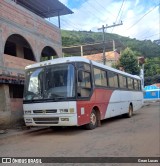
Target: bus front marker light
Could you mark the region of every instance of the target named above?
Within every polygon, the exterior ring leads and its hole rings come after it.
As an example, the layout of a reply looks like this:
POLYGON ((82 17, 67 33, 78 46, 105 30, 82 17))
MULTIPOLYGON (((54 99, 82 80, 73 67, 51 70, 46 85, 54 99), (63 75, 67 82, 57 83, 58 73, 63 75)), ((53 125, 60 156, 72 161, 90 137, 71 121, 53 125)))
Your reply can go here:
POLYGON ((69 121, 69 118, 61 118, 61 121, 69 121))
POLYGON ((68 113, 68 109, 60 109, 60 113, 68 113))
POLYGON ((25 114, 31 114, 31 111, 27 110, 26 112, 25 110, 25 114))
POLYGON ((26 118, 25 121, 27 123, 32 123, 32 119, 26 118))
POLYGON ((64 109, 64 113, 65 111, 67 114, 68 110, 69 109, 64 109))

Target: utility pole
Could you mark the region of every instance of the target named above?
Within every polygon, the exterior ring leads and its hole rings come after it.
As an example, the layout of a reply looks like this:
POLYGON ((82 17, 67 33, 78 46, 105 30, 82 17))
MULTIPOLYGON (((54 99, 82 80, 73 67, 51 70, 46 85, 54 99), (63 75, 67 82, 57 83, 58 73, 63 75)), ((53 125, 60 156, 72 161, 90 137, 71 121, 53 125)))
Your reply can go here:
POLYGON ((103 25, 102 24, 102 28, 98 28, 98 30, 102 30, 103 34, 103 62, 104 66, 106 63, 105 50, 105 29, 111 28, 117 26, 123 25, 122 20, 121 23, 117 24, 113 23, 115 24, 109 26, 107 24, 106 27, 103 25))

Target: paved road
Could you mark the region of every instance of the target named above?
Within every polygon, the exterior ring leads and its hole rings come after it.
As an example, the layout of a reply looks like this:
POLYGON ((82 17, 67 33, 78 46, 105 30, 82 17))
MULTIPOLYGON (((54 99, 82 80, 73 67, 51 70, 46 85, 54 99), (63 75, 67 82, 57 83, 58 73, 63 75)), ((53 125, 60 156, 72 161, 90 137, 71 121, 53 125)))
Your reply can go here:
MULTIPOLYGON (((11 157, 62 157, 77 157, 81 156, 90 157, 113 157, 117 156, 124 157, 128 156, 133 157, 156 157, 160 156, 160 103, 154 103, 144 107, 134 114, 133 118, 128 118, 118 117, 106 120, 102 122, 102 126, 97 128, 94 130, 85 130, 79 127, 72 127, 57 131, 53 131, 53 130, 49 128, 38 131, 30 132, 27 134, 18 136, 14 136, 13 138, 4 139, 0 139, 0 156, 11 157)), ((116 166, 121 164, 110 164, 116 166)), ((103 165, 110 165, 108 164, 100 164, 103 165)), ((152 165, 158 165, 157 163, 152 165)), ((138 164, 132 164, 135 165, 140 165, 138 164)), ((147 165, 145 164, 139 164, 142 165, 147 165)))

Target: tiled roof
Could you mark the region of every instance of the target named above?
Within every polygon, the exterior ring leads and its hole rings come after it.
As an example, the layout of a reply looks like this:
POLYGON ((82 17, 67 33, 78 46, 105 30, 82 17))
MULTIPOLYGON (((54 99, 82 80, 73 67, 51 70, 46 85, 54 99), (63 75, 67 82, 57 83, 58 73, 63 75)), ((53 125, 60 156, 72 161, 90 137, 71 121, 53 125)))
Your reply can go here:
POLYGON ((157 84, 153 84, 156 86, 160 88, 160 83, 155 83, 157 84))
MULTIPOLYGON (((118 61, 120 57, 120 54, 114 51, 109 51, 111 52, 106 52, 105 57, 106 55, 106 60, 111 61, 118 61)), ((83 57, 88 59, 91 60, 99 62, 102 61, 103 57, 103 53, 98 53, 100 54, 95 54, 83 56, 83 57)))

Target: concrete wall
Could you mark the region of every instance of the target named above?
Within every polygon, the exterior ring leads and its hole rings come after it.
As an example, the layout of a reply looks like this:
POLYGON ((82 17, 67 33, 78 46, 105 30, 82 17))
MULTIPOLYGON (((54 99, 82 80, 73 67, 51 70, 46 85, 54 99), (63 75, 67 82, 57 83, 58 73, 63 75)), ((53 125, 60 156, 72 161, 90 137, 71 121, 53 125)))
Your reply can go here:
POLYGON ((11 115, 10 102, 9 91, 9 87, 6 85, 4 85, 0 84, 0 128, 2 128, 6 126, 9 126, 11 121, 10 122, 11 115))
POLYGON ((10 118, 11 116, 10 120, 11 118, 10 125, 13 125, 11 126, 15 127, 19 125, 24 125, 23 116, 23 110, 22 112, 23 108, 23 99, 15 98, 13 98, 11 99, 10 100, 11 111, 10 118))
POLYGON ((20 125, 24 125, 23 116, 23 99, 15 98, 10 98, 9 91, 9 87, 8 85, 4 85, 0 84, 0 116, 0 129, 3 129, 11 127, 15 127, 20 125))

